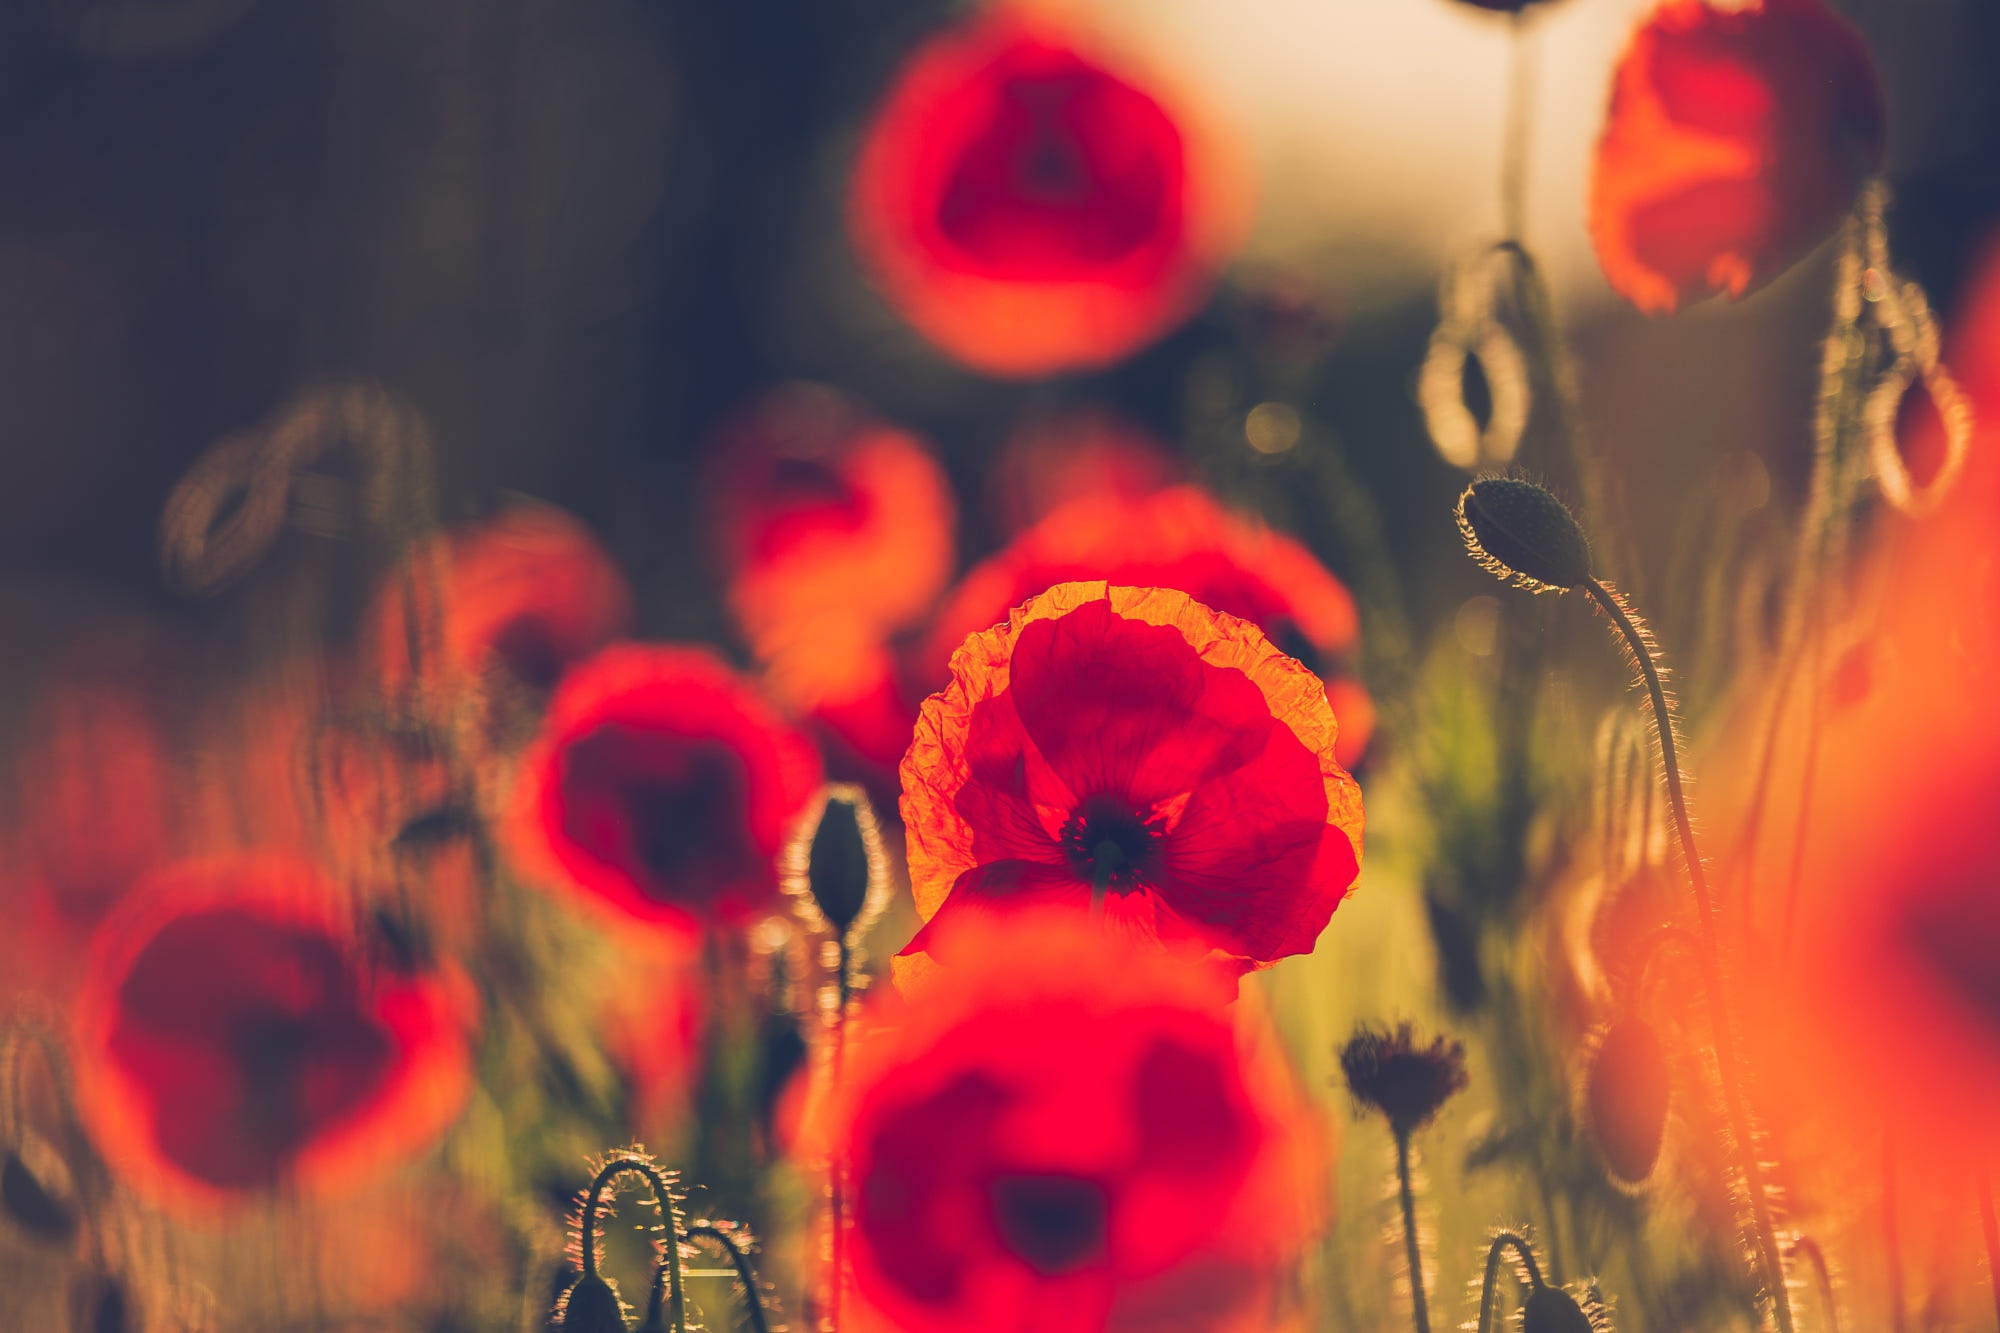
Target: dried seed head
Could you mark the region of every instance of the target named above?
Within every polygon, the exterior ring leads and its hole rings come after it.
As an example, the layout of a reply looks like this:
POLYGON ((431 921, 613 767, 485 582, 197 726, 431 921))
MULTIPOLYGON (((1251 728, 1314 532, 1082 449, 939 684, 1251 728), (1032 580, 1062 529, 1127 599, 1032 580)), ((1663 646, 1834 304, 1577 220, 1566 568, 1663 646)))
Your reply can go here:
POLYGON ((1521 1308, 1521 1333, 1598 1333, 1593 1322, 1574 1298, 1560 1288, 1541 1284, 1533 1289, 1521 1308))
POLYGON ((605 1279, 595 1276, 583 1276, 566 1294, 559 1309, 559 1327, 563 1333, 628 1333, 622 1303, 614 1287, 605 1279))
POLYGON ((1531 591, 1565 591, 1582 587, 1591 578, 1591 556, 1588 541, 1576 519, 1552 493, 1536 483, 1514 478, 1483 478, 1472 483, 1460 497, 1456 519, 1471 555, 1497 577, 1531 591))
POLYGON ((1359 1102, 1384 1114, 1399 1139, 1428 1124, 1449 1098, 1467 1085, 1463 1044, 1440 1036, 1427 1045, 1418 1045, 1412 1026, 1404 1022, 1392 1033, 1379 1032, 1363 1025, 1340 1051, 1340 1064, 1350 1091, 1359 1102))
POLYGON ((1615 1182, 1629 1189, 1641 1188, 1654 1174, 1661 1156, 1671 1095, 1671 1075, 1664 1043, 1652 1025, 1639 1017, 1625 1016, 1614 1021, 1605 1031, 1587 1065, 1584 1086, 1584 1116, 1605 1169, 1615 1182))

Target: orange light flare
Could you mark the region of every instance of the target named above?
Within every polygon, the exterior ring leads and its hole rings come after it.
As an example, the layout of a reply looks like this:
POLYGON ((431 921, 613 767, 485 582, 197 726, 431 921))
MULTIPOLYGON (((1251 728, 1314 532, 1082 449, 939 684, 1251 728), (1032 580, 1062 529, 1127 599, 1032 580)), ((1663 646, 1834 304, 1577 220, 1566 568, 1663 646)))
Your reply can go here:
POLYGON ((1022 378, 1103 366, 1124 358, 1176 326, 1198 307, 1249 229, 1251 184, 1237 145, 1217 129, 1209 109, 1161 70, 1145 68, 1052 4, 999 4, 931 38, 910 57, 868 127, 854 171, 849 222, 860 258, 891 307, 944 352, 986 374, 1022 378))
POLYGON ((910 673, 920 685, 934 688, 945 679, 950 656, 969 635, 1004 620, 1010 610, 1060 582, 1103 580, 1118 586, 1177 589, 1209 608, 1256 624, 1275 644, 1323 675, 1341 725, 1336 755, 1349 768, 1364 757, 1376 715, 1371 699, 1350 668, 1359 646, 1359 618, 1350 593, 1302 544, 1226 509, 1199 487, 1175 486, 1139 498, 1100 493, 1063 505, 967 574, 939 609, 910 673))
POLYGON ((1108 1328, 1183 1328, 1201 1333, 1273 1328, 1287 1271, 1323 1222, 1317 1182, 1326 1163, 1320 1129, 1253 1006, 1220 1007, 1214 977, 1138 940, 1104 932, 1081 911, 1045 905, 1007 918, 961 917, 946 948, 964 963, 934 977, 918 1003, 888 1004, 858 1030, 843 1077, 802 1120, 806 1161, 841 1160, 852 1185, 851 1286, 842 1327, 913 1332, 1035 1328, 1071 1333, 1108 1328))
POLYGON ((1758 0, 1721 7, 1704 0, 1662 0, 1636 28, 1616 67, 1605 125, 1592 163, 1589 230, 1605 275, 1614 289, 1644 312, 1662 314, 1719 291, 1739 299, 1781 274, 1835 228, 1884 157, 1887 119, 1872 59, 1857 31, 1819 0, 1758 0))

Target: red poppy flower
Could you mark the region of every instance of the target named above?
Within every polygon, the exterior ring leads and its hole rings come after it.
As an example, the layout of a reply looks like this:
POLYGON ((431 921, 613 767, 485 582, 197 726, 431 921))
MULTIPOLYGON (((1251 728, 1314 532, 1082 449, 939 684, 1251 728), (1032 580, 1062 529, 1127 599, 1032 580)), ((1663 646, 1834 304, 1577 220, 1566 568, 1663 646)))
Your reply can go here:
POLYGON ((723 428, 711 468, 718 520, 713 536, 728 579, 728 603, 756 654, 766 661, 784 660, 793 676, 811 675, 810 661, 833 659, 825 671, 838 676, 848 659, 825 642, 826 636, 873 646, 925 613, 950 576, 955 554, 955 500, 944 471, 917 438, 874 419, 855 402, 825 386, 797 384, 772 393, 723 428))
POLYGON ((1111 363, 1169 330, 1197 306, 1246 229, 1248 191, 1229 155, 1211 144, 1189 105, 1171 103, 1045 15, 1010 6, 934 38, 907 63, 866 137, 854 177, 851 219, 858 251, 896 311, 949 354, 989 374, 1024 376, 1111 363))
POLYGON ((1740 298, 1778 275, 1834 228, 1883 158, 1886 130, 1882 97, 1868 50, 1855 30, 1818 0, 1761 0, 1725 7, 1698 0, 1663 0, 1636 31, 1617 65, 1605 128, 1597 147, 1591 184, 1590 227, 1600 263, 1613 288, 1647 313, 1663 313, 1717 290, 1740 298))
POLYGON ((704 649, 630 644, 614 646, 572 669, 557 689, 539 736, 524 757, 505 830, 517 861, 529 876, 620 918, 688 928, 709 918, 735 922, 777 904, 774 861, 791 823, 820 784, 819 763, 810 745, 781 719, 752 686, 704 649))
MULTIPOLYGON (((1211 609, 1249 621, 1292 655, 1332 668, 1354 652, 1358 642, 1358 618, 1349 592, 1300 543, 1232 514, 1199 488, 1182 485, 1139 497, 1100 495, 1066 504, 967 575, 939 612, 922 654, 924 680, 941 679, 950 656, 967 635, 1001 621, 1012 608, 1058 583, 1099 579, 1123 586, 1180 590, 1211 609)), ((1372 729, 1373 708, 1357 681, 1338 684, 1348 708, 1335 708, 1342 727, 1337 757, 1345 765, 1359 761, 1372 729)))
POLYGON ((76 1025, 84 1114, 98 1145, 129 1179, 175 1202, 212 1203, 285 1184, 338 1186, 423 1148, 454 1120, 469 1093, 468 998, 463 985, 364 949, 337 907, 333 890, 309 864, 279 856, 244 856, 172 864, 141 883, 128 911, 107 921, 95 941, 76 1025))
POLYGON ((1137 426, 1103 410, 1087 409, 1031 419, 1011 434, 993 468, 988 488, 1001 530, 1012 535, 1036 523, 1066 503, 1090 496, 1112 496, 1135 501, 1185 479, 1185 468, 1159 440, 1137 426))
POLYGON ((554 506, 530 503, 514 506, 481 523, 446 534, 423 545, 385 583, 367 620, 374 664, 392 693, 411 679, 411 641, 418 643, 424 678, 432 684, 476 680, 495 668, 534 689, 550 689, 566 668, 624 633, 631 617, 631 597, 621 572, 584 526, 554 506))
POLYGON ((1045 909, 968 923, 952 952, 965 960, 901 1010, 898 1025, 873 1029, 851 1049, 845 1076, 810 1125, 849 1174, 852 1224, 845 1243, 852 1278, 842 1327, 904 1333, 1134 1330, 1270 1329, 1274 1278, 1310 1239, 1318 1152, 1309 1122, 1269 1042, 1243 1041, 1214 999, 1213 982, 1159 951, 1108 936, 1075 911, 1045 909))
POLYGON ((953 659, 953 684, 926 702, 902 771, 910 872, 918 910, 930 922, 904 953, 930 952, 938 923, 1013 899, 1051 896, 1082 905, 1101 889, 1108 923, 1172 945, 1210 950, 1242 968, 1309 951, 1357 876, 1362 824, 1361 792, 1333 755, 1337 725, 1318 677, 1274 647, 1254 625, 1209 609, 1177 591, 1069 582, 1032 599, 1006 625, 971 636, 953 659))

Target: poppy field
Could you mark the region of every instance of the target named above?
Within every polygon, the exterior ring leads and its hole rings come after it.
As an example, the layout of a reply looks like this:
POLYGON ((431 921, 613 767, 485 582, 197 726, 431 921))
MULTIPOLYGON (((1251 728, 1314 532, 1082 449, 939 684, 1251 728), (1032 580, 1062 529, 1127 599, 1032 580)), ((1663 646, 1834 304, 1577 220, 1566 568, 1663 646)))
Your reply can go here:
POLYGON ((720 8, 642 0, 44 0, 0 16, 0 624, 0 1331, 68 1333, 1443 1333, 1958 1333, 2000 1317, 2000 390, 2000 22, 1973 0, 980 0, 793 0, 720 8))

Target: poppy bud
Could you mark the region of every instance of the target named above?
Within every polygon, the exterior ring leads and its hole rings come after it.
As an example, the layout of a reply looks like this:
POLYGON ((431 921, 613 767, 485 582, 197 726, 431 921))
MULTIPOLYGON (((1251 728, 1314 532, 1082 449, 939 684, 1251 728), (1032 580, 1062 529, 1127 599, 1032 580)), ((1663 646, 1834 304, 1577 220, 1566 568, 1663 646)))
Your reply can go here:
POLYGON ((1573 515, 1551 492, 1536 483, 1514 478, 1483 478, 1472 483, 1460 497, 1456 518, 1471 555, 1496 576, 1531 591, 1566 591, 1581 587, 1591 579, 1591 557, 1588 540, 1573 515))
POLYGON ((1576 1300, 1560 1288, 1546 1285, 1537 1285, 1522 1305, 1521 1326, 1522 1333, 1595 1333, 1595 1326, 1576 1300))
POLYGON ((20 1229, 51 1243, 67 1241, 75 1232, 80 1220, 68 1188, 67 1171, 60 1158, 38 1138, 9 1149, 0 1168, 0 1208, 20 1229))
POLYGON ((1653 1026, 1640 1018, 1621 1017, 1608 1027, 1591 1058, 1585 1077, 1584 1113, 1605 1168, 1618 1184, 1637 1188, 1653 1175, 1661 1155, 1670 1100, 1671 1078, 1664 1044, 1653 1026))
POLYGON ((1460 1042, 1439 1036, 1426 1046, 1419 1046, 1411 1024, 1403 1023, 1391 1034, 1363 1027, 1342 1047, 1338 1058, 1348 1087, 1357 1101, 1384 1114, 1398 1138, 1404 1138, 1433 1119, 1448 1099, 1467 1086, 1464 1046, 1460 1042))
POLYGON ((811 844, 808 866, 808 883, 814 899, 837 935, 844 936, 865 906, 870 882, 870 864, 856 806, 848 801, 828 799, 811 844))
POLYGON ((78 1281, 71 1290, 72 1327, 80 1333, 125 1333, 140 1326, 140 1321, 131 1309, 122 1285, 115 1277, 90 1275, 78 1281))
POLYGON ((559 1326, 563 1333, 626 1333, 622 1302, 611 1284, 600 1276, 590 1275, 581 1278, 569 1291, 562 1303, 559 1326))

